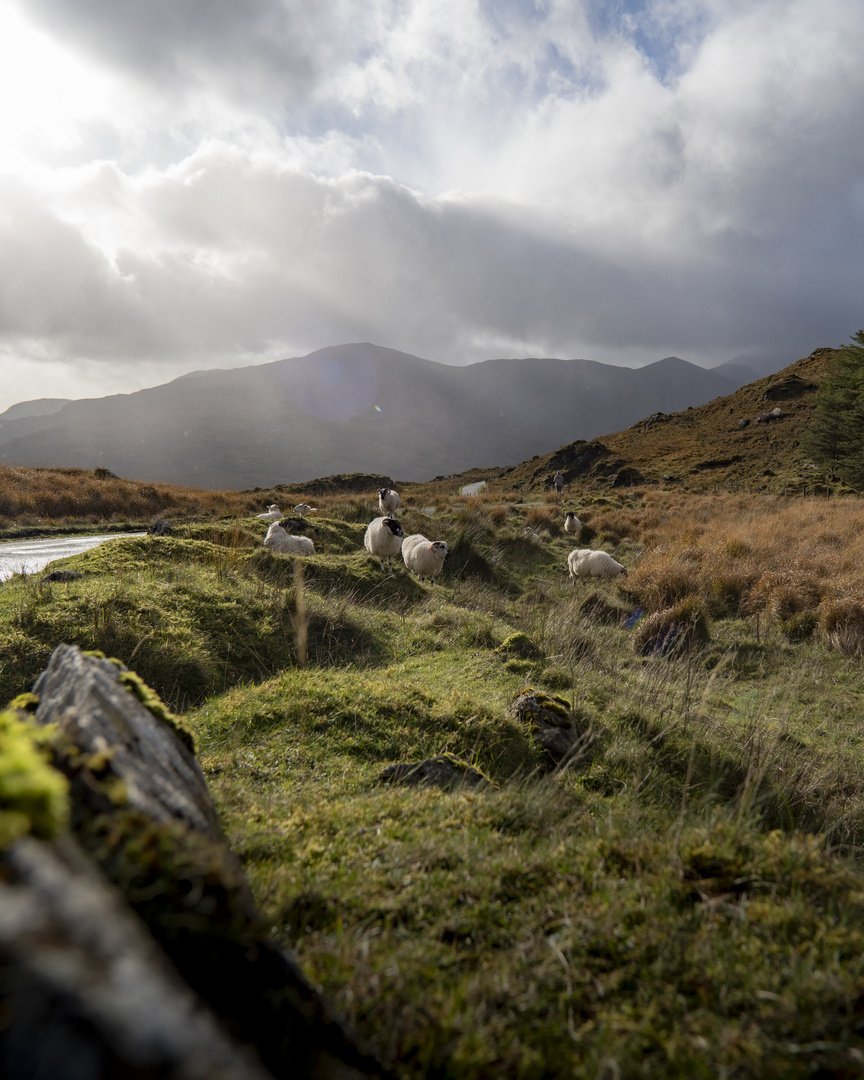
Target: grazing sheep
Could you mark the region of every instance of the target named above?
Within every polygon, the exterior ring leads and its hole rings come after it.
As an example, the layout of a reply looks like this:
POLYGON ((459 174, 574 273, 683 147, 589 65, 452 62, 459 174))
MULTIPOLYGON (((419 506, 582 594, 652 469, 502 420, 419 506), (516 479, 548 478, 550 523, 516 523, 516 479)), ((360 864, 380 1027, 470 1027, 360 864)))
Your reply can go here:
POLYGON ((404 536, 404 532, 397 519, 390 517, 377 517, 368 526, 364 536, 364 546, 373 555, 378 557, 383 571, 387 562, 391 577, 393 574, 393 560, 401 551, 404 536))
POLYGON ((581 531, 583 525, 574 512, 567 512, 565 516, 565 522, 564 526, 565 530, 568 534, 578 535, 581 531))
POLYGON ((402 557, 407 569, 416 574, 418 578, 428 577, 434 586, 434 575, 441 572, 445 560, 450 554, 448 545, 442 541, 430 541, 421 534, 413 534, 404 538, 402 545, 402 557))
POLYGON ((317 509, 305 503, 300 503, 293 508, 293 512, 297 514, 301 517, 303 517, 307 514, 313 512, 317 512, 317 509))
POLYGON ((564 478, 560 470, 557 470, 553 477, 552 483, 559 497, 562 494, 564 486, 564 478))
POLYGON ((627 574, 626 568, 615 560, 605 551, 590 549, 574 549, 568 556, 568 570, 571 581, 575 584, 576 578, 586 579, 590 577, 614 577, 627 574))
POLYGON ((315 553, 312 540, 304 536, 295 536, 283 528, 279 523, 274 521, 270 526, 263 542, 264 546, 273 553, 309 555, 315 553))
POLYGON ((279 521, 283 516, 276 504, 272 504, 268 508, 266 512, 261 514, 256 515, 256 518, 267 521, 279 521))
POLYGON ((390 516, 394 514, 401 505, 401 500, 398 494, 395 490, 384 488, 378 490, 378 497, 379 510, 382 516, 390 516))

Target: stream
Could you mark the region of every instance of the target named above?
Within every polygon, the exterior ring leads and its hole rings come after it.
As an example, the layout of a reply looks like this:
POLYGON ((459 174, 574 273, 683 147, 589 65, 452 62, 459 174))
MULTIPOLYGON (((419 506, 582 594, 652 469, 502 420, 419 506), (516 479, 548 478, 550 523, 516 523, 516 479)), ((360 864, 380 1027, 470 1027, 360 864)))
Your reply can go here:
POLYGON ((122 537, 147 535, 140 533, 116 533, 104 535, 73 537, 58 537, 0 542, 0 581, 6 581, 15 574, 31 574, 42 570, 53 561, 75 555, 108 541, 122 537))

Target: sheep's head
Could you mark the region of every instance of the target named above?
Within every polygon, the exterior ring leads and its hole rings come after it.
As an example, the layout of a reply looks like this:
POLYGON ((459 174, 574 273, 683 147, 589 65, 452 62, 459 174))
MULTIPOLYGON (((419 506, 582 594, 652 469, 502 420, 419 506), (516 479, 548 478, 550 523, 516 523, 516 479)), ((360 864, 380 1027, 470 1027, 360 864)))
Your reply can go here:
POLYGON ((383 518, 383 525, 387 527, 395 537, 404 537, 404 532, 400 523, 397 519, 389 517, 383 518))
POLYGON ((387 496, 389 492, 387 488, 378 489, 378 493, 379 497, 383 499, 387 496))
POLYGON ((445 559, 451 554, 447 543, 442 541, 434 541, 436 542, 431 542, 430 549, 441 557, 445 559))

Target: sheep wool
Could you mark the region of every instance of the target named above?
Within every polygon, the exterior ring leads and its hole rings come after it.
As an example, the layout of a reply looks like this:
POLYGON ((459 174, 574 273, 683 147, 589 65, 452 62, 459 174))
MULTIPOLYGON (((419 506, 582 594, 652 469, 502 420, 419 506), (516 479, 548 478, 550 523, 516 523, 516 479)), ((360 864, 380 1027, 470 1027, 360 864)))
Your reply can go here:
POLYGON ((296 536, 288 532, 277 522, 272 522, 263 543, 266 548, 275 554, 294 554, 307 555, 314 554, 314 545, 311 539, 304 536, 296 536))
POLYGON ((364 546, 373 555, 378 557, 383 571, 387 562, 391 577, 393 574, 393 558, 399 555, 403 544, 404 532, 399 522, 394 518, 388 516, 375 518, 368 526, 364 536, 364 546))
POLYGON ((378 489, 378 501, 380 514, 383 516, 389 516, 395 513, 401 505, 401 499, 395 490, 384 488, 378 489))
POLYGON ((573 535, 577 535, 581 532, 582 524, 574 512, 566 512, 564 526, 566 533, 573 535))
POLYGON ((283 516, 279 509, 278 505, 273 504, 268 507, 266 512, 256 515, 256 518, 267 521, 279 521, 283 516))
POLYGON ((448 545, 442 541, 431 541, 422 534, 413 534, 404 538, 402 545, 402 555, 406 568, 421 578, 428 577, 434 586, 434 575, 441 572, 445 560, 450 554, 448 545))
POLYGON ((586 579, 590 577, 614 577, 627 574, 626 568, 615 560, 607 553, 601 550, 587 549, 577 549, 570 552, 568 559, 568 570, 571 581, 575 584, 576 578, 586 579))

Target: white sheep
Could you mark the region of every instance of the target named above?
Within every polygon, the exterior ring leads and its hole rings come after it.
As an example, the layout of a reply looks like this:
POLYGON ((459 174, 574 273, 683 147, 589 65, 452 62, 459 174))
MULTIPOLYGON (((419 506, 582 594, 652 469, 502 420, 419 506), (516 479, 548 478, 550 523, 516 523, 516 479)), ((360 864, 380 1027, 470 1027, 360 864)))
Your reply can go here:
POLYGON ((373 555, 378 557, 383 571, 387 562, 391 577, 393 574, 393 560, 401 551, 404 536, 404 532, 400 524, 394 517, 377 517, 368 526, 364 536, 364 546, 373 555))
POLYGON ((273 553, 309 555, 314 554, 314 545, 311 539, 304 536, 296 536, 290 533, 277 522, 273 522, 270 526, 263 542, 264 546, 273 553))
POLYGON ((268 510, 264 513, 256 515, 256 518, 267 521, 279 521, 283 516, 276 504, 273 504, 268 507, 268 510))
POLYGON ((401 499, 396 491, 388 488, 382 488, 378 490, 378 503, 381 516, 392 516, 401 505, 401 499))
POLYGON ((303 517, 307 514, 313 512, 317 512, 317 508, 311 506, 305 503, 300 503, 293 508, 293 512, 297 514, 298 516, 303 517))
POLYGON ((614 577, 627 574, 626 568, 615 560, 605 551, 590 549, 574 549, 568 556, 568 571, 573 585, 577 578, 586 579, 590 577, 614 577))
POLYGON ((566 532, 569 534, 577 535, 581 532, 582 524, 575 513, 571 511, 566 513, 564 527, 566 532))
POLYGON ((406 568, 421 578, 428 577, 434 586, 434 575, 441 572, 445 560, 450 554, 448 545, 442 541, 430 541, 421 534, 413 534, 404 538, 402 545, 402 555, 406 568))

